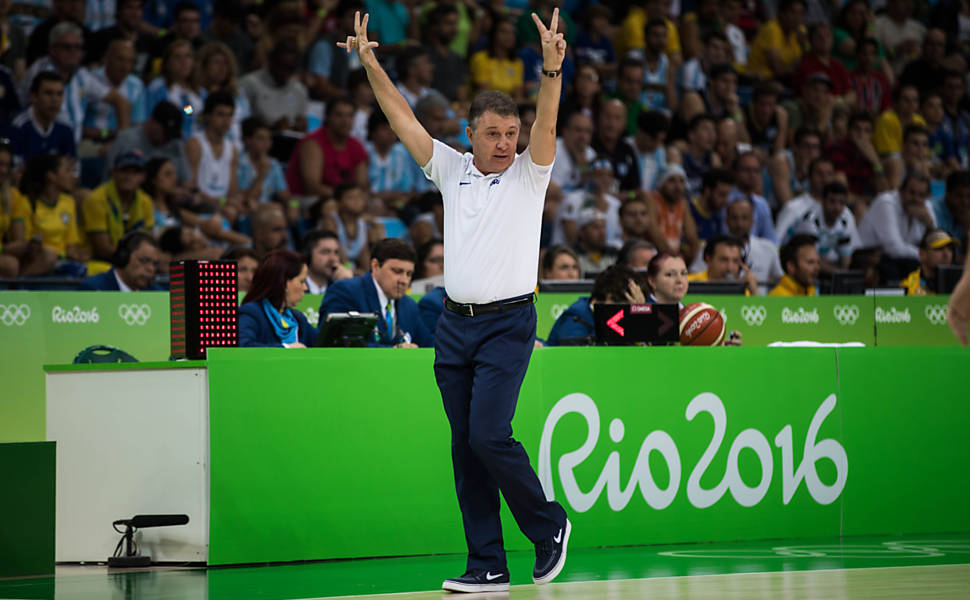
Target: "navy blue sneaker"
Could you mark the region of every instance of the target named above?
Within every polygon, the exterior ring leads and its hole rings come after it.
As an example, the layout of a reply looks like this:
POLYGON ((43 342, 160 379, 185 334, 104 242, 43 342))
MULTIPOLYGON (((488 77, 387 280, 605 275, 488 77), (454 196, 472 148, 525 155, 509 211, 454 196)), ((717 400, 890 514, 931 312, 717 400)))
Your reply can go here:
POLYGON ((473 593, 478 592, 501 592, 508 591, 510 578, 507 569, 493 569, 491 570, 470 570, 460 577, 447 579, 442 583, 442 588, 447 591, 473 593))
POLYGON ((538 585, 549 583, 560 573, 565 563, 568 540, 571 532, 571 524, 567 518, 564 528, 560 528, 554 536, 542 541, 535 546, 536 552, 536 561, 533 576, 534 582, 538 585))

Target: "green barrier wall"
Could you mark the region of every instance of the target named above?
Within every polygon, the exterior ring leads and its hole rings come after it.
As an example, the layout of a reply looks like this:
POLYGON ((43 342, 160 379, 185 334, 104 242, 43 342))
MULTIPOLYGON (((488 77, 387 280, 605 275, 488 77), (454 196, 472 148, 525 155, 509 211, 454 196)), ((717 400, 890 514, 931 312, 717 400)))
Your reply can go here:
MULTIPOLYGON (((867 534, 923 533, 970 530, 965 498, 970 491, 970 447, 964 441, 970 423, 968 350, 939 348, 915 352, 904 348, 829 349, 703 348, 549 348, 534 353, 513 424, 548 492, 565 505, 575 525, 573 542, 577 547, 867 534)), ((313 349, 298 353, 272 349, 216 349, 209 357, 211 477, 210 564, 463 552, 464 544, 452 479, 448 428, 432 373, 433 351, 313 349)), ((505 541, 509 548, 530 548, 505 510, 505 541)))
MULTIPOLYGON (((52 575, 54 571, 55 509, 55 442, 34 442, 30 443, 0 443, 0 475, 2 482, 0 497, 0 578, 45 575, 52 575)), ((53 580, 50 587, 53 592, 53 580)))
MULTIPOLYGON (((141 361, 162 361, 169 357, 169 308, 167 292, 148 292, 125 294, 118 292, 5 292, 0 292, 0 347, 4 352, 4 360, 0 360, 0 379, 3 383, 3 393, 0 397, 0 441, 29 441, 45 439, 43 364, 68 364, 81 349, 94 344, 105 344, 123 348, 141 361)), ((859 341, 867 345, 899 345, 916 346, 957 345, 945 321, 946 297, 828 297, 814 298, 730 297, 706 297, 726 315, 728 327, 742 331, 746 346, 762 346, 777 341, 811 340, 825 342, 859 341)), ((571 294, 541 294, 537 300, 538 336, 546 338, 556 319, 578 296, 571 294)), ((319 296, 306 296, 300 306, 313 324, 318 320, 319 296)))

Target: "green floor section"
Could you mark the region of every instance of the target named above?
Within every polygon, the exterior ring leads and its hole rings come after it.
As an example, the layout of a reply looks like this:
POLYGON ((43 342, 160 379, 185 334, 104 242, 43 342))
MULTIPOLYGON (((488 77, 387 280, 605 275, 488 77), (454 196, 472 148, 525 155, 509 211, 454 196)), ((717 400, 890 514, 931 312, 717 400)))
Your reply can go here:
MULTIPOLYGON (((241 598, 258 598, 270 600, 438 590, 442 579, 462 572, 464 556, 443 556, 322 562, 318 563, 115 574, 75 575, 47 578, 0 581, 0 598, 55 598, 59 600, 126 598, 145 600, 181 599, 235 600, 241 598)), ((970 564, 970 532, 925 536, 873 537, 724 544, 701 544, 590 549, 579 549, 569 552, 566 569, 557 581, 593 581, 740 573, 958 564, 970 564)), ((514 552, 508 556, 513 585, 531 583, 532 555, 525 552, 514 552)))

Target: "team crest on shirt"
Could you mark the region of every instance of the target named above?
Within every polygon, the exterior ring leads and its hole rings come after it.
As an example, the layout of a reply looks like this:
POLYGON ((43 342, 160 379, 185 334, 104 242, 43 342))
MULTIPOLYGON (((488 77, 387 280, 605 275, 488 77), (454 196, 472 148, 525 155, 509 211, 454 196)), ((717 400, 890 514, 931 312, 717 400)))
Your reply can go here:
POLYGON ((500 183, 500 178, 495 178, 497 179, 492 180, 489 187, 497 185, 500 183))
POLYGON ((61 215, 61 220, 64 225, 69 225, 70 223, 70 213, 66 212, 62 212, 61 215))

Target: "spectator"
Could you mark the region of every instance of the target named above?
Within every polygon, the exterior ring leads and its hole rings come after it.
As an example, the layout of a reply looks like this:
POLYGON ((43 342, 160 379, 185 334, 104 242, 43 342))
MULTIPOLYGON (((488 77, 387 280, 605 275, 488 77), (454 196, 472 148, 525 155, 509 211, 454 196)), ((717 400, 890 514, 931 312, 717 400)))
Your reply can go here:
POLYGON ((873 29, 873 35, 885 49, 891 61, 893 70, 897 75, 901 73, 906 64, 917 57, 920 45, 926 34, 926 27, 912 18, 914 3, 910 0, 887 0, 887 12, 875 18, 873 29))
MULTIPOLYGON (((282 168, 277 160, 268 154, 272 143, 271 130, 267 123, 259 117, 249 117, 242 122, 242 137, 244 150, 238 157, 237 184, 244 197, 244 203, 248 208, 247 212, 252 212, 256 205, 274 201, 279 203, 290 211, 298 211, 299 206, 293 206, 290 201, 291 197, 288 190, 282 168)), ((294 221, 296 215, 291 213, 289 221, 294 221)))
POLYGON ((154 49, 154 45, 157 38, 143 28, 142 14, 144 4, 143 0, 119 0, 116 5, 115 24, 111 26, 100 29, 93 34, 85 58, 86 64, 100 63, 105 55, 110 44, 117 40, 124 40, 132 44, 135 52, 135 59, 132 71, 140 75, 145 72, 154 49))
MULTIPOLYGON (((931 162, 930 145, 930 133, 925 127, 918 125, 908 125, 903 132, 903 141, 900 155, 890 157, 884 160, 885 177, 889 186, 893 189, 898 189, 906 175, 913 172, 930 173, 934 170, 931 162)), ((934 169, 937 174, 941 174, 941 169, 934 169)))
POLYGON ((253 249, 257 255, 264 258, 272 251, 285 249, 288 243, 286 220, 282 210, 277 204, 261 204, 253 214, 252 223, 252 239, 253 249))
POLYGON ((725 235, 712 237, 704 246, 703 257, 706 267, 704 271, 693 273, 688 276, 688 280, 701 282, 714 281, 744 281, 746 288, 746 295, 759 295, 758 282, 752 270, 745 267, 742 257, 743 246, 742 242, 733 236, 725 235))
POLYGON ((578 256, 572 248, 566 245, 557 245, 547 250, 543 256, 541 279, 546 280, 578 280, 580 276, 579 261, 578 256))
POLYGON ((877 68, 879 44, 874 38, 868 37, 859 42, 857 54, 856 66, 850 73, 850 84, 856 96, 858 109, 875 116, 891 108, 891 100, 892 86, 885 73, 877 68))
POLYGON ((752 76, 762 80, 778 79, 784 81, 791 77, 806 45, 804 24, 805 0, 781 0, 778 5, 777 17, 763 24, 751 44, 747 68, 747 72, 752 76))
POLYGON ((626 121, 626 110, 621 101, 614 99, 604 103, 597 118, 592 147, 599 155, 608 157, 612 165, 614 176, 619 183, 619 191, 634 191, 640 188, 640 177, 636 154, 630 143, 623 138, 626 121))
POLYGON ((323 223, 324 228, 336 232, 339 238, 343 255, 350 261, 356 264, 358 268, 365 269, 370 263, 369 246, 383 238, 383 227, 370 215, 366 213, 369 195, 365 189, 352 183, 338 185, 334 192, 334 197, 337 202, 337 213, 324 216, 323 223))
POLYGON ((713 32, 723 32, 724 26, 720 13, 719 0, 698 0, 694 6, 694 10, 689 12, 684 7, 679 31, 685 59, 692 59, 700 55, 702 51, 701 40, 713 32))
POLYGON ((688 122, 699 114, 707 113, 717 120, 729 118, 743 123, 744 117, 737 92, 737 73, 732 65, 727 63, 718 63, 711 67, 706 78, 705 86, 698 91, 685 91, 680 105, 681 116, 688 122))
POLYGON ((735 176, 729 171, 718 168, 707 171, 703 176, 701 194, 691 199, 690 204, 690 212, 697 229, 698 240, 707 241, 725 232, 724 211, 736 180, 735 176))
POLYGON ((612 40, 612 35, 614 28, 612 24, 612 12, 610 8, 601 4, 589 3, 586 8, 583 26, 576 32, 576 42, 574 46, 574 53, 577 63, 583 63, 595 65, 598 76, 609 78, 616 72, 617 59, 612 40))
POLYGON ((710 114, 702 113, 693 117, 688 123, 687 142, 687 148, 682 157, 683 168, 685 175, 686 190, 688 197, 694 197, 701 194, 701 181, 703 174, 713 167, 720 167, 721 165, 718 158, 713 151, 716 140, 716 132, 714 119, 710 114))
MULTIPOLYGON (((122 154, 138 150, 148 160, 155 158, 164 158, 170 161, 176 169, 177 183, 181 185, 187 185, 191 176, 181 139, 183 112, 166 99, 156 104, 147 120, 141 124, 120 132, 110 148, 107 157, 107 166, 113 165, 116 158, 122 154)), ((110 175, 109 170, 104 175, 106 180, 110 175)))
MULTIPOLYGON (((637 121, 637 130, 633 140, 633 146, 636 153, 641 182, 640 191, 651 191, 655 189, 662 169, 669 162, 676 162, 676 160, 668 160, 665 144, 666 138, 671 123, 667 117, 656 111, 650 111, 640 115, 637 121)), ((562 156, 557 149, 557 157, 562 156)), ((675 159, 679 160, 678 152, 675 159)), ((671 159, 675 158, 672 152, 671 159)))
MULTIPOLYGON (((26 50, 26 65, 32 65, 46 54, 50 46, 51 33, 56 26, 62 23, 74 24, 78 29, 79 35, 83 37, 83 48, 89 47, 92 33, 84 27, 85 19, 85 4, 83 0, 52 0, 50 4, 51 10, 51 15, 33 28, 30 34, 26 50)), ((81 59, 81 50, 78 50, 78 59, 81 59)))
POLYGON ((188 260, 213 261, 220 259, 223 252, 221 248, 209 245, 205 237, 196 227, 179 224, 165 228, 158 240, 161 258, 161 271, 166 273, 169 262, 188 260))
POLYGON ((585 186, 588 167, 596 157, 596 152, 590 145, 593 133, 593 122, 591 117, 582 112, 574 112, 561 119, 562 126, 561 133, 557 141, 556 155, 557 159, 554 164, 551 175, 551 181, 559 185, 563 192, 570 192, 581 188, 585 186))
POLYGON ((581 112, 592 119, 598 112, 602 100, 600 78, 596 66, 589 64, 578 64, 576 74, 571 90, 564 90, 560 113, 560 123, 565 123, 569 116, 576 112, 581 112))
POLYGON ((919 91, 915 87, 908 85, 900 85, 893 90, 893 108, 881 113, 875 123, 872 137, 875 150, 883 157, 889 157, 900 152, 902 147, 903 128, 912 125, 919 125, 925 127, 926 123, 920 115, 916 112, 919 107, 919 91))
POLYGON ((650 292, 646 300, 651 303, 676 304, 683 309, 682 300, 688 290, 689 284, 687 267, 682 257, 665 253, 659 253, 651 259, 647 269, 646 279, 650 292))
MULTIPOLYGON (((93 74, 106 86, 117 90, 127 100, 130 107, 128 122, 132 125, 139 125, 147 119, 146 102, 146 91, 141 79, 132 74, 136 58, 135 49, 132 42, 119 38, 110 42, 104 55, 104 65, 94 70, 93 74)), ((85 138, 98 140, 106 140, 114 137, 120 129, 119 121, 115 106, 103 100, 99 102, 87 104, 84 120, 85 138)))
POLYGON ((849 105, 855 104, 856 98, 850 84, 849 73, 844 64, 831 55, 833 44, 833 33, 830 24, 826 22, 820 22, 811 26, 809 30, 809 40, 812 48, 800 60, 793 76, 793 89, 796 94, 800 92, 801 85, 809 75, 816 73, 824 73, 831 81, 833 94, 849 105))
POLYGON ((269 54, 267 66, 244 76, 240 81, 240 87, 247 97, 253 115, 260 116, 276 131, 289 130, 303 132, 307 130, 307 109, 308 93, 306 88, 295 76, 301 60, 298 46, 292 40, 284 40, 277 43, 269 54))
POLYGON ((740 197, 746 197, 751 201, 754 208, 754 234, 777 244, 777 235, 773 225, 771 209, 764 197, 757 193, 760 189, 763 181, 761 165, 757 154, 753 152, 747 152, 738 155, 735 160, 734 167, 736 186, 730 193, 727 200, 729 204, 740 197))
POLYGON ((619 65, 615 91, 611 96, 622 102, 626 109, 625 116, 625 129, 624 133, 631 136, 635 134, 639 115, 648 111, 649 107, 645 104, 646 96, 644 89, 645 69, 643 63, 637 59, 628 58, 621 60, 619 65))
POLYGON ((836 170, 845 174, 850 192, 854 195, 863 199, 868 199, 888 188, 881 160, 872 142, 872 119, 867 113, 856 112, 849 119, 847 136, 829 145, 825 153, 831 160, 836 170))
MULTIPOLYGON (((418 100, 414 107, 415 116, 425 129, 430 132, 434 131, 436 136, 453 139, 452 143, 456 143, 455 139, 460 133, 464 135, 457 120, 453 114, 446 99, 441 94, 434 90, 430 90, 425 96, 418 100)), ((415 161, 414 165, 416 169, 415 176, 416 180, 425 180, 423 173, 415 161)), ((433 189, 433 185, 428 181, 426 190, 433 189)), ((520 131, 525 128, 526 123, 524 119, 520 131)), ((521 114, 523 119, 527 118, 527 114, 521 114)), ((521 105, 525 108, 530 105, 521 105)))
MULTIPOLYGON (((374 111, 374 107, 378 105, 364 69, 360 68, 351 72, 348 76, 349 99, 354 106, 353 123, 350 135, 359 140, 365 140, 367 136, 367 124, 370 116, 374 111)), ((418 108, 429 99, 441 95, 430 95, 418 102, 418 108)), ((422 117, 416 110, 415 115, 420 121, 422 117)))
POLYGON ((444 247, 443 242, 439 239, 435 238, 423 244, 417 251, 417 259, 412 284, 420 280, 440 279, 443 275, 444 253, 444 247))
POLYGON ((648 202, 645 194, 639 194, 622 202, 618 210, 620 233, 619 237, 614 239, 614 242, 625 245, 631 242, 638 241, 647 242, 649 234, 649 213, 648 202))
POLYGON ((240 247, 236 247, 224 254, 223 259, 237 262, 237 288, 239 292, 249 292, 251 288, 253 279, 255 272, 259 265, 259 259, 255 252, 250 248, 240 247))
POLYGON ((398 79, 397 88, 413 110, 417 101, 432 91, 430 87, 434 79, 434 64, 431 60, 428 50, 424 47, 419 46, 404 49, 397 57, 396 63, 398 79))
POLYGON ((753 205, 749 199, 743 197, 728 205, 726 213, 726 223, 729 234, 740 240, 743 244, 742 253, 742 259, 746 269, 753 273, 755 278, 759 283, 759 293, 764 294, 784 274, 780 264, 778 247, 774 243, 767 239, 752 235, 752 228, 754 221, 754 214, 753 205))
POLYGON ((243 20, 244 13, 243 4, 234 0, 216 0, 212 3, 213 11, 213 17, 209 27, 201 37, 207 42, 216 42, 224 44, 232 53, 236 65, 240 71, 244 73, 249 71, 253 61, 253 44, 249 37, 243 32, 240 26, 243 20))
POLYGON ((473 95, 481 91, 496 90, 509 94, 518 104, 525 100, 524 79, 524 64, 517 55, 515 26, 511 21, 499 18, 494 21, 489 37, 488 49, 480 51, 471 56, 469 67, 473 95))
POLYGON ((305 294, 308 269, 298 253, 286 250, 279 250, 271 253, 261 262, 254 275, 251 287, 244 297, 239 310, 239 346, 244 347, 270 347, 305 348, 314 346, 318 330, 311 326, 301 311, 295 309, 305 294))
MULTIPOLYGON (((809 189, 809 169, 812 162, 822 154, 822 134, 817 130, 801 126, 794 134, 794 143, 791 149, 786 149, 778 160, 769 161, 769 171, 771 175, 771 185, 769 189, 774 192, 775 205, 783 209, 794 196, 800 195, 809 189)), ((780 234, 784 232, 775 232, 780 234)))
POLYGON ((853 252, 861 247, 854 217, 846 205, 848 198, 848 189, 842 182, 834 181, 824 185, 821 204, 816 204, 804 214, 795 227, 796 234, 807 234, 816 237, 820 260, 820 270, 824 273, 831 273, 849 266, 853 252))
POLYGON ((588 278, 593 274, 598 273, 615 263, 617 251, 614 247, 607 245, 607 238, 606 215, 592 206, 581 210, 577 216, 576 223, 578 232, 576 249, 579 260, 580 270, 584 278, 588 278))
POLYGON ((151 110, 162 101, 167 100, 180 109, 183 115, 181 122, 182 136, 187 139, 194 134, 194 115, 203 109, 202 91, 196 86, 194 73, 195 67, 194 49, 189 41, 182 39, 173 41, 162 53, 159 76, 152 80, 147 87, 147 108, 151 110))
POLYGON ((632 51, 642 50, 645 46, 645 24, 652 19, 663 19, 667 26, 668 33, 666 53, 671 60, 678 66, 683 62, 681 44, 678 30, 676 25, 668 16, 669 2, 662 0, 639 0, 630 6, 627 15, 622 21, 614 39, 617 55, 623 57, 628 55, 632 51))
POLYGON ((197 187, 203 200, 214 205, 221 206, 228 204, 238 207, 240 198, 236 174, 239 161, 237 149, 227 140, 227 135, 232 124, 235 107, 234 99, 226 92, 215 92, 206 98, 202 117, 206 127, 185 141, 185 153, 191 173, 191 182, 193 187, 197 187))
POLYGON ((594 160, 589 169, 589 179, 585 189, 576 190, 567 194, 560 208, 559 217, 562 236, 556 236, 557 241, 561 239, 574 244, 577 240, 579 214, 586 208, 593 208, 604 216, 606 224, 606 243, 615 242, 621 235, 619 216, 620 200, 614 195, 616 184, 609 161, 604 158, 594 160))
POLYGON ((303 237, 303 245, 304 261, 308 268, 307 286, 310 294, 316 295, 325 293, 327 289, 333 282, 353 277, 353 272, 342 264, 339 239, 336 233, 332 231, 319 229, 310 232, 303 237))
POLYGON ((453 4, 437 3, 427 16, 427 41, 429 45, 429 56, 433 66, 433 78, 430 87, 441 93, 451 103, 468 101, 468 67, 463 57, 450 48, 459 34, 459 11, 453 4))
POLYGON ((29 108, 20 114, 7 126, 4 136, 10 138, 16 162, 20 164, 32 157, 51 154, 62 156, 76 157, 76 145, 73 131, 70 126, 56 120, 64 102, 64 82, 56 72, 40 72, 33 80, 30 87, 31 103, 29 108))
POLYGON ((808 189, 784 206, 778 213, 775 230, 783 245, 794 233, 794 229, 802 216, 817 204, 821 204, 822 194, 825 185, 835 179, 836 175, 832 161, 828 157, 820 156, 812 161, 809 167, 808 189))
POLYGON ((930 193, 930 182, 926 175, 919 173, 909 173, 899 189, 885 192, 877 196, 858 226, 861 247, 879 247, 883 256, 883 266, 881 270, 887 280, 900 279, 914 268, 919 258, 918 245, 927 231, 935 227, 935 222, 927 201, 930 193))
POLYGON ((689 207, 686 192, 686 178, 683 168, 675 164, 668 164, 660 176, 657 192, 647 193, 648 219, 648 240, 662 253, 685 256, 685 260, 693 260, 701 248, 696 226, 689 207))
POLYGON ((91 192, 83 202, 82 213, 85 230, 89 244, 93 251, 94 257, 106 261, 111 261, 121 239, 128 233, 135 231, 152 231, 155 226, 152 198, 140 189, 145 177, 145 161, 141 154, 133 151, 118 155, 113 164, 112 178, 91 192))
POLYGON ((941 92, 944 108, 943 126, 953 139, 961 167, 965 169, 970 168, 970 111, 965 100, 966 92, 964 88, 964 75, 957 71, 947 71, 944 77, 944 85, 941 92))
POLYGON ((412 282, 412 289, 418 293, 425 291, 424 296, 417 302, 421 319, 429 333, 433 336, 436 330, 438 321, 443 311, 446 294, 443 282, 444 247, 441 239, 433 239, 423 244, 418 250, 415 273, 412 282))
POLYGON ((7 1, 0 2, 0 31, 4 32, 5 41, 0 52, 0 66, 4 67, 9 70, 12 79, 18 80, 22 77, 26 67, 25 53, 26 53, 27 38, 23 28, 8 18, 12 2, 7 1))
POLYGON ((119 291, 123 292, 144 291, 163 291, 153 281, 158 268, 159 254, 157 243, 152 235, 144 231, 131 231, 118 241, 117 247, 111 258, 112 267, 107 271, 83 280, 78 289, 89 291, 119 291))
POLYGON ((441 238, 444 226, 444 212, 442 195, 437 191, 429 191, 419 195, 414 204, 419 212, 418 216, 414 219, 409 229, 410 238, 414 244, 421 245, 434 238, 441 238))
POLYGON ((745 116, 745 122, 748 138, 753 148, 757 150, 767 159, 783 151, 788 140, 788 114, 786 110, 778 106, 779 87, 773 82, 762 83, 755 87, 752 102, 749 106, 745 116))
POLYGON ((744 131, 737 121, 732 118, 723 118, 716 124, 716 136, 717 140, 715 144, 714 151, 720 164, 725 165, 733 165, 741 150, 747 151, 751 146, 747 143, 740 142, 740 134, 744 131))
POLYGON ((0 251, 0 273, 5 277, 15 277, 19 275, 41 275, 53 271, 58 256, 54 250, 28 238, 27 233, 28 229, 33 227, 34 213, 29 200, 12 185, 13 165, 13 151, 11 146, 0 142, 0 251))
POLYGON ((207 42, 198 51, 196 55, 196 62, 198 66, 195 73, 195 82, 197 87, 202 93, 204 97, 219 92, 228 93, 234 100, 233 120, 227 138, 239 149, 242 145, 241 125, 242 121, 249 117, 251 112, 248 100, 238 87, 237 78, 238 69, 235 56, 228 46, 219 42, 207 42))
MULTIPOLYGON (((368 175, 371 192, 388 208, 399 212, 415 194, 417 188, 416 171, 417 165, 391 128, 383 111, 377 110, 372 113, 368 122, 368 132, 365 144, 369 158, 368 175)), ((422 174, 421 179, 425 180, 422 174)))
POLYGON ((433 337, 426 328, 420 317, 417 304, 406 294, 416 262, 415 252, 407 242, 392 238, 382 240, 375 245, 371 254, 370 270, 361 276, 339 281, 330 286, 321 303, 319 312, 321 321, 325 321, 328 314, 352 311, 375 313, 380 316, 374 337, 373 346, 402 348, 429 347, 433 345, 433 337))
POLYGON ((834 42, 833 55, 843 63, 850 71, 856 68, 861 46, 867 38, 876 42, 876 56, 872 61, 872 68, 889 76, 892 72, 885 60, 885 54, 881 45, 873 36, 873 16, 870 10, 868 0, 849 0, 842 5, 837 25, 834 34, 834 42))
POLYGON ((346 183, 354 183, 363 189, 368 187, 367 153, 362 143, 349 135, 353 124, 354 106, 348 98, 336 98, 327 104, 324 125, 306 136, 300 141, 288 164, 286 175, 289 189, 293 194, 329 197, 333 195, 334 187, 346 183))
POLYGON ((906 290, 907 295, 934 295, 938 292, 937 287, 937 267, 953 265, 955 250, 960 244, 957 240, 953 238, 944 230, 930 228, 924 235, 919 244, 919 267, 908 275, 899 285, 906 290))
POLYGON ((644 304, 646 300, 643 290, 639 287, 635 273, 627 267, 615 265, 607 268, 597 276, 589 297, 581 297, 568 307, 557 319, 546 342, 546 346, 575 345, 593 345, 595 341, 595 329, 593 307, 596 303, 625 303, 644 304))
POLYGON ((41 72, 48 71, 57 73, 65 83, 64 99, 59 116, 60 120, 70 125, 77 143, 81 141, 84 114, 87 104, 103 101, 114 106, 119 117, 119 126, 125 128, 129 126, 130 104, 119 91, 108 86, 81 65, 83 49, 81 27, 73 23, 64 22, 56 25, 50 30, 49 54, 33 63, 24 76, 21 98, 22 103, 26 105, 31 98, 32 80, 41 72))
POLYGON ((964 248, 968 240, 967 233, 970 228, 970 171, 963 170, 950 173, 946 180, 946 190, 943 198, 932 198, 931 203, 936 226, 944 230, 960 242, 964 248))
POLYGON ((656 249, 649 243, 641 239, 634 239, 627 242, 619 249, 616 264, 627 267, 638 272, 645 272, 650 261, 656 254, 656 249))
POLYGON ((814 284, 819 274, 819 254, 816 245, 817 240, 813 236, 805 234, 799 234, 794 236, 781 248, 780 257, 785 273, 778 285, 769 292, 769 296, 818 296, 818 291, 814 284))
POLYGON ((738 70, 745 70, 748 59, 748 43, 745 33, 738 25, 742 10, 741 0, 722 0, 720 5, 721 17, 724 27, 724 33, 730 43, 733 63, 738 70))
POLYGON ((338 2, 333 14, 336 21, 336 28, 326 32, 321 28, 322 33, 313 43, 308 51, 306 71, 303 75, 307 88, 314 98, 325 101, 347 94, 347 90, 353 90, 349 83, 349 76, 357 59, 356 55, 352 55, 338 49, 336 42, 345 40, 346 32, 353 31, 354 14, 358 11, 362 14, 367 11, 362 0, 343 0, 338 2))
POLYGON ((946 69, 944 62, 946 53, 947 37, 943 29, 933 28, 928 30, 926 34, 922 39, 922 53, 920 57, 907 64, 900 76, 898 84, 912 86, 920 90, 937 90, 943 86, 946 69))
MULTIPOLYGON (((945 114, 941 92, 936 91, 929 91, 922 95, 920 113, 927 125, 930 171, 943 179, 951 170, 957 170, 961 168, 960 157, 952 136, 945 124, 945 114)), ((904 149, 905 145, 906 131, 904 131, 904 149)))
MULTIPOLYGON (((651 19, 646 26, 643 59, 644 70, 643 87, 644 103, 646 107, 652 110, 658 110, 669 114, 675 112, 677 107, 677 96, 675 84, 676 67, 672 65, 664 51, 667 45, 667 33, 665 21, 661 19, 651 19)), ((707 0, 711 3, 717 0, 707 0)))
POLYGON ((835 97, 832 93, 832 81, 823 73, 815 73, 808 76, 802 84, 802 92, 801 97, 784 102, 783 109, 788 115, 787 125, 789 131, 795 131, 802 127, 807 127, 815 129, 822 133, 825 138, 824 142, 831 142, 835 134, 833 125, 837 106, 835 97))
POLYGON ((76 184, 74 161, 71 157, 54 155, 39 155, 29 158, 20 179, 20 190, 29 202, 34 217, 26 223, 25 240, 39 236, 43 246, 52 249, 55 255, 76 262, 86 262, 90 254, 82 247, 76 214, 76 204, 71 194, 76 184))
POLYGON ((172 12, 171 30, 163 34, 156 41, 152 59, 148 66, 149 72, 146 73, 146 78, 165 72, 165 57, 173 43, 180 42, 188 43, 190 50, 196 50, 200 48, 204 41, 201 36, 201 13, 199 5, 192 1, 183 0, 176 3, 172 12))

